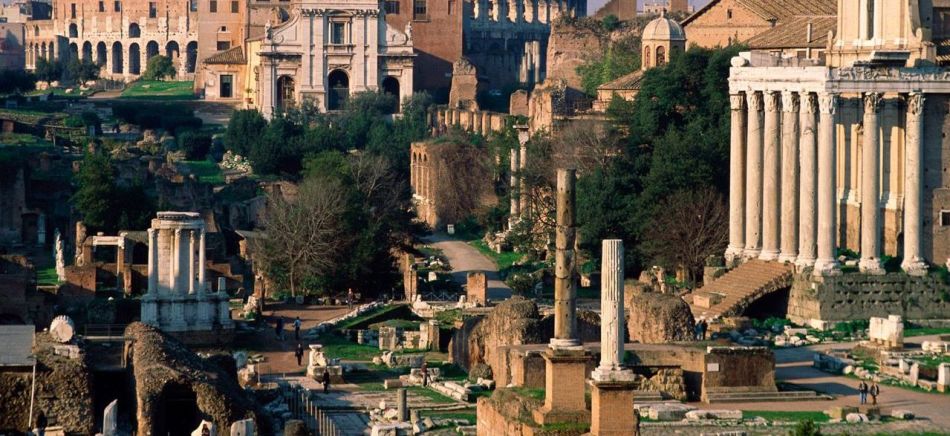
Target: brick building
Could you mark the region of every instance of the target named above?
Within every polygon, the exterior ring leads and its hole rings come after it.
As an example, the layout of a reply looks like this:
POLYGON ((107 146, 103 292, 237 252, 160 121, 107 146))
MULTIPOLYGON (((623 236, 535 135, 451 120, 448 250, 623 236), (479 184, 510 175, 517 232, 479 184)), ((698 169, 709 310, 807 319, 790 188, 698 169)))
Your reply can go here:
POLYGON ((684 20, 682 24, 688 36, 688 45, 696 45, 709 48, 747 42, 754 37, 777 27, 785 25, 804 16, 835 16, 837 12, 837 0, 786 0, 782 1, 760 0, 712 0, 705 6, 684 20))

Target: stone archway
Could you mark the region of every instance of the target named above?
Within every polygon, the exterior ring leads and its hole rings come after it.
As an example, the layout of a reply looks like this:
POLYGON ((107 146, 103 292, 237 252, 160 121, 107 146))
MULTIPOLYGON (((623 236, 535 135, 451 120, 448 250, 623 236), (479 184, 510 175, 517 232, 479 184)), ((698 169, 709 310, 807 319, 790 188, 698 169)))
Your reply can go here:
POLYGON ((107 64, 108 58, 107 45, 103 42, 99 42, 96 46, 96 57, 95 61, 98 66, 102 67, 107 64))
POLYGON ((129 47, 129 73, 132 74, 137 75, 141 74, 141 54, 140 47, 138 43, 132 43, 129 47))
POLYGON ((81 59, 85 61, 92 61, 92 45, 89 41, 85 41, 82 46, 82 54, 81 59))
POLYGON ((277 85, 276 108, 285 109, 289 107, 292 107, 295 101, 295 83, 293 78, 289 76, 280 76, 277 81, 277 85))
POLYGON ((328 87, 327 110, 338 110, 343 109, 348 98, 349 91, 348 76, 344 71, 338 70, 334 70, 329 74, 327 79, 328 87))
POLYGON ((145 49, 146 57, 145 55, 146 62, 155 56, 159 55, 159 44, 155 41, 149 41, 146 45, 146 51, 145 49))
POLYGON ((69 39, 70 38, 78 38, 78 27, 76 23, 71 23, 68 28, 69 39))
POLYGON ((663 66, 666 62, 666 51, 664 46, 658 46, 656 49, 656 66, 663 66))
POLYGON ((78 59, 79 55, 79 49, 77 43, 74 42, 69 44, 69 60, 74 60, 78 59))
POLYGON ((186 53, 185 68, 187 73, 194 73, 196 69, 197 58, 198 54, 198 45, 196 41, 190 41, 186 46, 186 53))
POLYGON ((136 23, 130 23, 129 26, 128 32, 128 36, 131 38, 137 38, 141 36, 141 31, 140 26, 136 23))
POLYGON ((202 414, 198 406, 197 395, 191 386, 175 383, 169 383, 163 389, 158 401, 157 416, 152 416, 153 429, 157 430, 154 434, 188 435, 201 423, 202 414))
POLYGON ((123 67, 124 69, 123 60, 124 56, 122 44, 117 41, 112 44, 112 74, 123 74, 123 67))
POLYGON ((401 99, 400 86, 399 80, 391 76, 388 76, 383 79, 381 88, 384 93, 393 97, 393 105, 390 109, 391 113, 396 113, 400 112, 401 99))

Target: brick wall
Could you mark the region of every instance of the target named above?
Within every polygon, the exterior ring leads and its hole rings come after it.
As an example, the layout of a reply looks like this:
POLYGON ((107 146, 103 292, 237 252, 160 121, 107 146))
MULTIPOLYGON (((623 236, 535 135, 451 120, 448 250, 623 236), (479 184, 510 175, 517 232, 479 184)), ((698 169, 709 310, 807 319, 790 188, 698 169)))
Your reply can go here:
POLYGON ((741 42, 772 28, 771 23, 741 6, 737 0, 722 0, 686 24, 684 28, 687 38, 687 47, 694 44, 702 47, 711 48, 719 46, 726 46, 735 41, 741 42))

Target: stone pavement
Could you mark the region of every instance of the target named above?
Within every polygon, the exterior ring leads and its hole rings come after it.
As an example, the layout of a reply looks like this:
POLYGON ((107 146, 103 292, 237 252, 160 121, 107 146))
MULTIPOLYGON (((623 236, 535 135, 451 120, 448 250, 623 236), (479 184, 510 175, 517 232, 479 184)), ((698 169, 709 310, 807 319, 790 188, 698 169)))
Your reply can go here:
MULTIPOLYGON (((833 406, 858 406, 857 379, 827 373, 813 368, 812 361, 814 352, 829 349, 846 349, 852 347, 854 343, 838 343, 836 344, 822 344, 806 347, 776 349, 776 380, 792 383, 813 390, 835 396, 834 400, 806 402, 768 402, 716 404, 708 405, 700 403, 692 404, 697 407, 707 409, 726 408, 730 409, 776 411, 824 411, 833 406)), ((893 409, 903 409, 911 411, 917 416, 924 418, 916 424, 950 431, 950 395, 915 391, 880 384, 881 392, 878 401, 884 414, 888 414, 893 409)), ((906 343, 918 343, 929 338, 924 336, 907 338, 906 343)))
POLYGON ((448 259, 451 266, 453 279, 459 283, 465 284, 467 280, 467 273, 471 271, 484 271, 488 280, 488 298, 494 301, 506 300, 512 296, 511 289, 499 278, 497 265, 492 260, 464 241, 454 239, 450 236, 442 233, 437 233, 423 239, 425 242, 441 250, 448 259))

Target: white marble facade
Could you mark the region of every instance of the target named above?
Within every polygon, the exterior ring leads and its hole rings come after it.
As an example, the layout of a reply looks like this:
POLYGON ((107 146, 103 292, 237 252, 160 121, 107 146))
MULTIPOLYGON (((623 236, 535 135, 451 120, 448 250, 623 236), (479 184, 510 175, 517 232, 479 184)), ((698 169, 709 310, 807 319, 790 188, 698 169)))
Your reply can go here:
POLYGON ((206 239, 204 222, 198 213, 188 212, 158 212, 148 232, 148 286, 146 295, 142 297, 141 321, 169 332, 202 331, 233 328, 230 313, 228 295, 224 292, 211 293, 206 281, 206 239))
POLYGON ((268 119, 282 108, 291 107, 305 100, 311 100, 320 111, 332 111, 344 108, 346 98, 356 92, 381 91, 392 94, 401 102, 413 94, 413 48, 411 24, 404 29, 397 29, 387 24, 379 2, 367 0, 304 0, 297 5, 288 21, 265 31, 260 52, 261 62, 258 85, 261 97, 261 110, 268 119))

